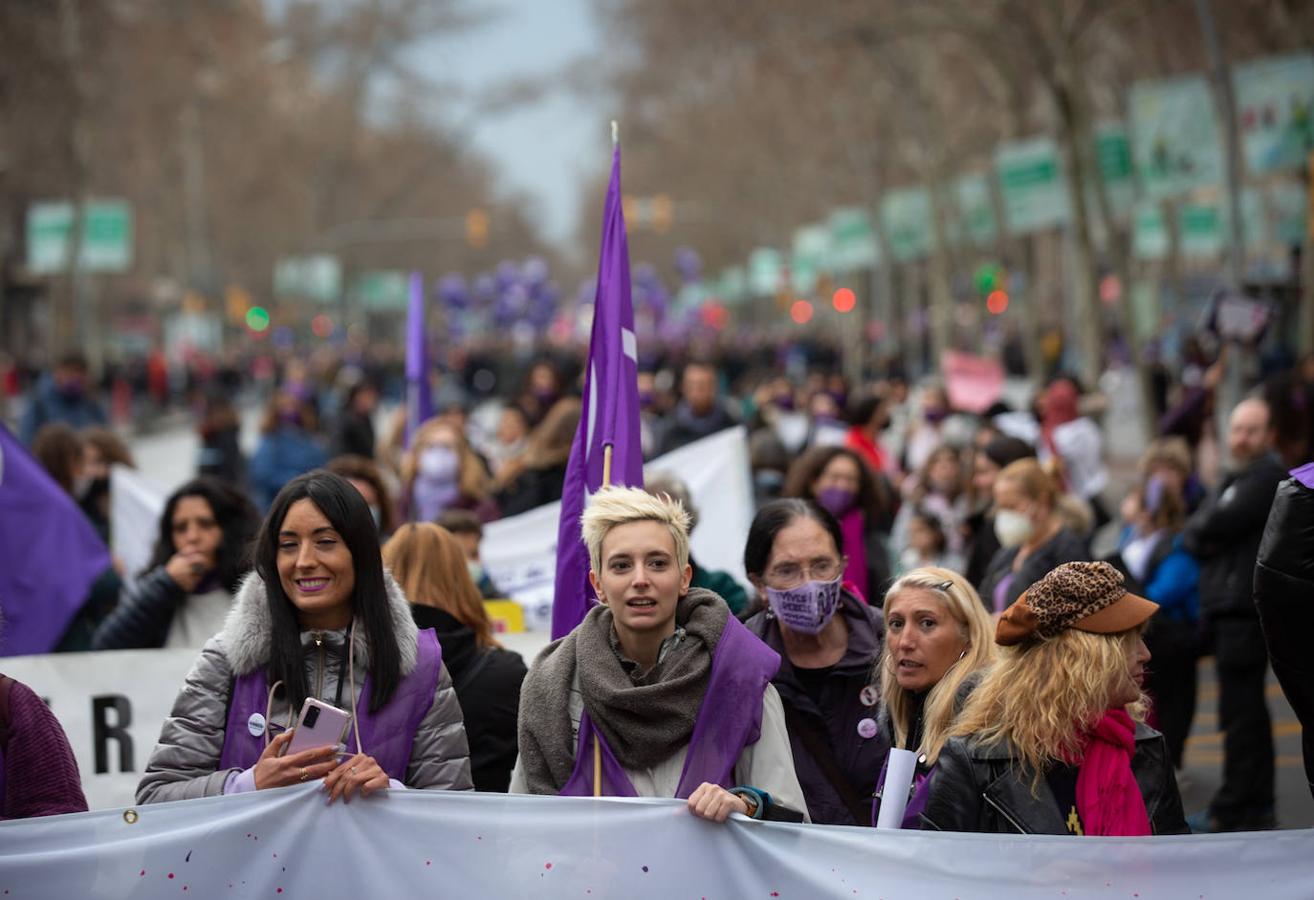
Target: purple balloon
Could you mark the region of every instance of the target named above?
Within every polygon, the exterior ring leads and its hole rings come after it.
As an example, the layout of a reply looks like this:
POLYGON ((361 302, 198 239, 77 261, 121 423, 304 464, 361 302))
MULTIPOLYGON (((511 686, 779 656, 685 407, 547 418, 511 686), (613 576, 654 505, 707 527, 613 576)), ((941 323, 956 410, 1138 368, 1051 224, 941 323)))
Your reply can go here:
POLYGON ((474 290, 475 298, 481 303, 486 304, 495 300, 498 294, 498 289, 496 279, 491 275, 487 273, 483 273, 476 278, 474 284, 474 290))
POLYGON ((701 260, 696 251, 688 247, 681 247, 676 250, 675 257, 675 268, 685 282, 698 282, 701 277, 701 260))
POLYGON ((531 257, 525 261, 522 270, 522 277, 528 284, 537 285, 546 282, 549 274, 549 268, 546 262, 538 257, 531 257))
POLYGON ((445 276, 440 280, 437 293, 440 301, 446 306, 453 309, 464 309, 468 307, 470 302, 470 296, 465 279, 461 274, 453 273, 445 276))
POLYGON ((520 281, 520 276, 519 267, 513 261, 502 261, 498 266, 496 272, 496 280, 499 290, 505 291, 520 281))

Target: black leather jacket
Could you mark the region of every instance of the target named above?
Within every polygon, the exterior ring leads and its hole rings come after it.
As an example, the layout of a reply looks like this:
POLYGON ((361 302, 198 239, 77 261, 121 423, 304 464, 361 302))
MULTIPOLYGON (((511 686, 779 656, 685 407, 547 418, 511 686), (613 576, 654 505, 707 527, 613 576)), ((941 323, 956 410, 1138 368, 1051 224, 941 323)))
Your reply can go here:
MULTIPOLYGON (((1050 787, 1042 777, 1034 796, 1032 792, 1033 771, 1015 757, 1008 743, 986 746, 954 737, 942 749, 922 819, 924 828, 946 831, 1068 835, 1068 831, 1050 787)), ((1144 798, 1153 833, 1157 835, 1190 833, 1162 734, 1138 722, 1131 768, 1144 798)))

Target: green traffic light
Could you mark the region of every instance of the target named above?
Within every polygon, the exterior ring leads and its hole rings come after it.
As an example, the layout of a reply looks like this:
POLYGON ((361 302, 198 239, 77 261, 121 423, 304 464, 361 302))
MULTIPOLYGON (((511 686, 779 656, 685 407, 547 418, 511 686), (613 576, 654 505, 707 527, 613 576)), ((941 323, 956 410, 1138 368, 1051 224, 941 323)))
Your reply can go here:
POLYGON ((270 317, 268 312, 263 307, 255 306, 249 309, 246 314, 246 324, 251 330, 259 332, 265 331, 270 326, 270 317))

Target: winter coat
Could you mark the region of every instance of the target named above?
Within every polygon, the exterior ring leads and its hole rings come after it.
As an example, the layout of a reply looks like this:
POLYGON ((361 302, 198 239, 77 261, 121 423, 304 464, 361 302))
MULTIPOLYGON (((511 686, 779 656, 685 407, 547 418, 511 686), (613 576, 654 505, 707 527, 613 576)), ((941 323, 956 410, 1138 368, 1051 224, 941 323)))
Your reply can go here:
POLYGON ((1019 547, 1002 547, 993 557, 978 590, 981 599, 988 610, 994 611, 994 592, 1001 581, 1011 573, 1014 577, 1005 594, 1004 608, 1015 602, 1022 593, 1060 564, 1068 562, 1090 560, 1090 553, 1087 541, 1065 527, 1029 555, 1017 572, 1013 573, 1012 567, 1019 551, 1019 547))
POLYGON ((0 675, 0 820, 38 817, 86 811, 88 807, 82 788, 75 758, 64 731, 48 706, 25 684, 0 675))
POLYGON ((567 466, 566 461, 544 468, 527 468, 522 471, 498 493, 495 499, 501 514, 506 517, 516 515, 561 499, 567 466))
POLYGON ((1273 669, 1301 725, 1305 772, 1312 794, 1314 790, 1314 662, 1310 655, 1310 635, 1314 633, 1314 491, 1292 478, 1281 483, 1278 487, 1260 546, 1254 578, 1254 595, 1273 669))
POLYGON ((202 434, 197 456, 197 474, 214 477, 228 484, 239 487, 244 485, 246 477, 246 461, 240 447, 240 428, 233 427, 202 434))
POLYGON ((1277 487, 1287 474, 1275 456, 1265 455, 1236 472, 1228 474, 1187 523, 1183 531, 1184 547, 1201 561, 1200 601, 1205 618, 1236 617, 1254 619, 1257 615, 1253 599, 1253 581, 1260 542, 1277 487))
POLYGON ((250 483, 253 498, 260 509, 267 510, 276 495, 283 486, 297 476, 323 466, 329 460, 326 451, 310 434, 294 426, 283 425, 262 438, 251 460, 249 469, 250 483))
POLYGON ((123 586, 117 606, 96 630, 92 638, 92 650, 170 647, 199 647, 222 627, 231 603, 231 596, 221 588, 189 595, 161 565, 146 573, 134 583, 123 586))
POLYGON ((665 423, 658 441, 658 455, 663 455, 715 433, 734 426, 736 421, 727 408, 718 402, 707 415, 701 417, 696 415, 685 402, 681 401, 665 423))
POLYGON ((335 446, 336 453, 358 455, 370 460, 374 458, 376 440, 373 422, 370 416, 350 410, 341 413, 336 431, 335 446))
MULTIPOLYGON (((271 652, 272 625, 263 581, 254 572, 241 584, 222 632, 207 642, 187 677, 164 724, 137 791, 138 804, 221 795, 227 780, 237 769, 220 770, 218 766, 224 746, 229 703, 235 679, 268 664, 271 652)), ((445 665, 440 669, 435 695, 414 737, 404 783, 411 788, 471 790, 469 755, 460 707, 445 665)), ((313 696, 335 706, 339 672, 347 652, 348 628, 337 631, 303 631, 301 635, 307 684, 313 696)), ((417 629, 402 591, 389 576, 386 580, 392 625, 399 647, 403 678, 417 667, 417 629)), ((353 684, 357 705, 366 706, 371 698, 361 692, 369 666, 370 650, 363 627, 354 634, 353 684)), ((293 725, 296 714, 281 697, 276 697, 267 721, 293 725)), ((344 696, 340 706, 350 708, 350 700, 344 696)))
POLYGON ((473 631, 447 612, 428 606, 413 604, 410 611, 419 628, 434 628, 442 648, 443 660, 451 676, 463 715, 470 752, 471 772, 476 791, 507 792, 518 751, 517 722, 521 688, 527 669, 520 654, 500 648, 479 648, 473 631))
MULTIPOLYGON (((995 834, 1011 833, 1068 835, 1068 829, 1050 786, 1042 776, 1033 795, 1034 770, 1015 757, 1013 748, 1007 742, 989 745, 954 737, 941 750, 922 821, 924 829, 995 834)), ((1179 793, 1163 735, 1142 723, 1137 723, 1131 767, 1142 794, 1153 835, 1189 834, 1179 793)))
POLYGON ((53 423, 65 423, 75 430, 95 425, 107 425, 107 419, 104 411, 86 391, 73 395, 64 394, 58 390, 52 377, 47 374, 37 384, 30 403, 24 415, 21 428, 21 437, 24 444, 30 446, 36 434, 43 426, 53 423))
POLYGON ((803 688, 787 655, 777 620, 763 611, 750 618, 744 625, 781 656, 781 666, 772 682, 785 708, 795 772, 802 789, 813 824, 870 825, 869 804, 890 746, 888 734, 880 731, 872 738, 862 738, 857 730, 861 719, 878 719, 878 708, 862 704, 860 694, 872 682, 874 666, 880 655, 884 633, 883 618, 878 608, 866 605, 847 592, 843 593, 839 612, 849 627, 849 645, 843 658, 833 666, 817 701, 803 688), (863 800, 862 815, 856 818, 838 789, 826 774, 826 768, 810 751, 795 722, 825 739, 836 768, 847 780, 849 793, 863 800))

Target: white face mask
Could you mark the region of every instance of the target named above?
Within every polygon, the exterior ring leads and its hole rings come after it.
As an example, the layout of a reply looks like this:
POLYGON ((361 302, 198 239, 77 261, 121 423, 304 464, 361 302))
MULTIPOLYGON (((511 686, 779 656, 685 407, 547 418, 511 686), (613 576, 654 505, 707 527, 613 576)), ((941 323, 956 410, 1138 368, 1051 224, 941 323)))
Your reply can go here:
POLYGON ((994 527, 995 533, 1003 547, 1019 547, 1032 537, 1035 529, 1031 520, 1026 514, 1012 510, 1000 510, 995 513, 994 527))

